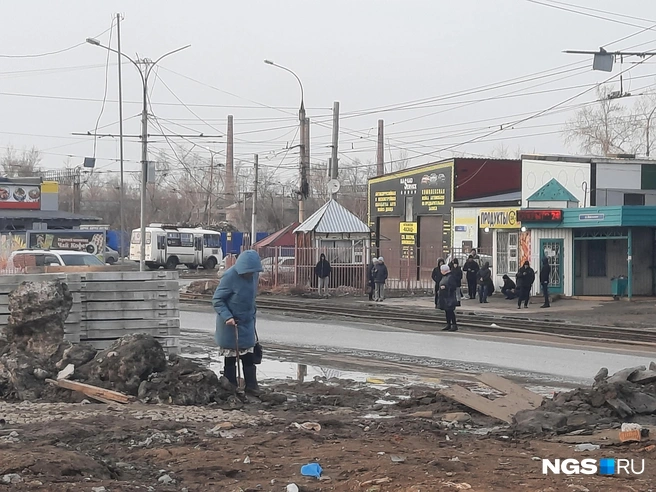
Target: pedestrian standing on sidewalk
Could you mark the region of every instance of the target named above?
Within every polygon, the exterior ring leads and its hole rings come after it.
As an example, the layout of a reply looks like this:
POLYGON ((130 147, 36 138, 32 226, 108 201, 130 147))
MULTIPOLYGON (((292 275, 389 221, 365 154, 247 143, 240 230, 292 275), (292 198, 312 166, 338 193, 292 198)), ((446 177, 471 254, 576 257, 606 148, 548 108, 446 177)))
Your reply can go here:
POLYGON ((479 300, 480 303, 488 303, 487 299, 488 295, 488 288, 491 281, 491 272, 489 262, 486 262, 482 268, 478 272, 478 278, 479 300))
POLYGON ((318 292, 321 296, 323 290, 323 295, 328 296, 328 286, 332 268, 326 257, 323 253, 320 255, 320 259, 315 268, 315 274, 318 279, 318 292))
POLYGON ((462 293, 461 286, 462 288, 463 273, 462 269, 459 264, 459 260, 455 257, 449 265, 448 265, 451 271, 454 276, 458 286, 456 292, 457 306, 461 306, 462 293))
POLYGON ((368 291, 369 301, 373 301, 375 292, 375 270, 377 266, 378 262, 378 258, 374 257, 368 267, 367 271, 368 291))
POLYGON ((516 276, 517 284, 517 289, 519 293, 518 298, 518 309, 520 309, 523 302, 525 307, 528 308, 529 299, 532 286, 535 280, 535 272, 530 266, 529 261, 525 261, 521 268, 519 270, 516 276))
POLYGON ((549 288, 551 269, 548 258, 544 257, 542 261, 540 272, 540 283, 543 295, 544 295, 544 303, 541 308, 550 308, 549 288))
POLYGON ((374 279, 375 285, 375 302, 383 302, 385 295, 385 287, 386 281, 388 277, 388 271, 386 266, 384 262, 384 258, 382 256, 378 258, 378 263, 375 269, 374 279))
POLYGON ((459 287, 456 275, 452 272, 450 270, 448 265, 442 265, 441 268, 442 279, 440 281, 438 289, 439 295, 439 308, 445 312, 446 320, 446 325, 441 331, 456 331, 458 330, 455 312, 457 304, 457 299, 456 292, 459 287))
POLYGON ((439 306, 438 300, 439 290, 439 284, 442 279, 441 266, 445 265, 445 261, 442 257, 437 260, 437 266, 433 270, 431 275, 435 285, 435 293, 434 300, 436 310, 439 306))
POLYGON ((463 270, 465 272, 468 286, 468 293, 469 299, 476 299, 476 289, 478 272, 480 268, 478 264, 472 255, 470 255, 465 263, 463 270))
POLYGON ((258 253, 253 250, 247 250, 240 254, 234 266, 228 269, 224 274, 213 296, 212 304, 217 315, 216 323, 215 340, 220 349, 220 356, 225 357, 224 376, 236 389, 238 385, 237 376, 237 350, 242 363, 245 383, 247 393, 256 396, 260 393, 256 375, 256 367, 254 363, 255 346, 257 341, 255 325, 256 311, 256 299, 259 274, 263 270, 258 253))

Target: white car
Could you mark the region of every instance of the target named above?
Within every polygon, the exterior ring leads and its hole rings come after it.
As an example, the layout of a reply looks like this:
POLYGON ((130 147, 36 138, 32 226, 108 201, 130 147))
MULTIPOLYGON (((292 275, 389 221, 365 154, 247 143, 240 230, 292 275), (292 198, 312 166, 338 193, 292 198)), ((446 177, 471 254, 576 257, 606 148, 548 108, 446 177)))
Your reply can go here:
POLYGON ((104 266, 105 264, 98 258, 90 253, 70 250, 47 250, 25 249, 12 252, 7 263, 9 267, 19 269, 34 266, 38 267, 51 266, 104 266))

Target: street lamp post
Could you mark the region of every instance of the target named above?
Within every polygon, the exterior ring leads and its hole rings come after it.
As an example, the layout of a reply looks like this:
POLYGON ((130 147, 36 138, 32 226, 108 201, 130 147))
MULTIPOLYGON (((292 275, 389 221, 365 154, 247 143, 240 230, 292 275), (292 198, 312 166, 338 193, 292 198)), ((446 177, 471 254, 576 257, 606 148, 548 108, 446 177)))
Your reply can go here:
POLYGON ((290 73, 295 77, 299 84, 301 92, 301 98, 299 112, 300 154, 300 188, 298 194, 299 217, 298 219, 301 224, 304 220, 304 200, 308 193, 307 172, 307 157, 309 149, 307 148, 308 144, 306 134, 307 129, 306 116, 304 104, 304 89, 301 81, 297 74, 290 69, 277 64, 270 60, 264 60, 265 63, 281 69, 290 73))
POLYGON ((141 183, 140 218, 140 271, 145 271, 145 245, 146 241, 145 226, 145 212, 147 188, 148 158, 147 138, 148 118, 147 108, 148 96, 148 80, 153 68, 164 58, 170 55, 190 47, 189 45, 173 50, 161 56, 153 62, 147 59, 140 59, 134 60, 130 57, 108 46, 102 45, 99 40, 92 38, 87 38, 87 43, 103 48, 118 55, 120 64, 121 57, 127 58, 137 69, 140 75, 142 81, 143 97, 141 130, 142 152, 141 166, 142 168, 141 183), (141 65, 145 65, 143 69, 141 65))

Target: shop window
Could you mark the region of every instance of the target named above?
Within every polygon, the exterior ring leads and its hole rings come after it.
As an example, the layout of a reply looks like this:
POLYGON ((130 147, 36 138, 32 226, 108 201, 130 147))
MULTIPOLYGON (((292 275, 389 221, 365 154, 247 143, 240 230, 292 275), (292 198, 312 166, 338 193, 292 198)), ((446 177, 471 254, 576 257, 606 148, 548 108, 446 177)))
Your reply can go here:
POLYGON ((645 194, 629 193, 624 193, 624 206, 645 206, 645 194))
POLYGON ((587 255, 587 265, 588 277, 607 277, 606 268, 606 240, 590 240, 586 242, 588 246, 587 255))
POLYGON ((322 240, 320 244, 320 253, 325 253, 328 260, 331 264, 349 264, 353 263, 353 242, 348 240, 322 240))
POLYGON ((514 232, 497 232, 497 238, 496 271, 499 275, 510 273, 515 273, 518 269, 518 233, 514 232))

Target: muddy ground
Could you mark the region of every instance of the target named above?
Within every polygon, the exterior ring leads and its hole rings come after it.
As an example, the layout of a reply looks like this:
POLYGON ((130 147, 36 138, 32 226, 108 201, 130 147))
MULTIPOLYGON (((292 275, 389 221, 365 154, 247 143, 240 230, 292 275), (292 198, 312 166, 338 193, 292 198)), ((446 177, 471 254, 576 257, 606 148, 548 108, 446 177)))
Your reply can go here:
POLYGON ((495 421, 440 396, 430 387, 381 386, 323 379, 302 384, 277 382, 267 388, 276 395, 242 404, 196 407, 132 404, 127 405, 10 403, 0 403, 0 490, 87 491, 283 491, 293 482, 302 491, 433 491, 462 490, 599 491, 648 491, 656 480, 656 469, 649 465, 656 452, 639 451, 651 442, 610 446, 590 453, 576 453, 571 445, 517 438, 495 421), (646 473, 636 478, 611 478, 577 475, 563 477, 542 475, 539 458, 577 458, 592 457, 646 458, 646 473), (313 462, 320 463, 328 480, 301 477, 300 466, 313 462), (469 412, 471 420, 456 425, 442 422, 444 412, 469 412), (304 430, 292 424, 320 423, 320 430, 304 430))

